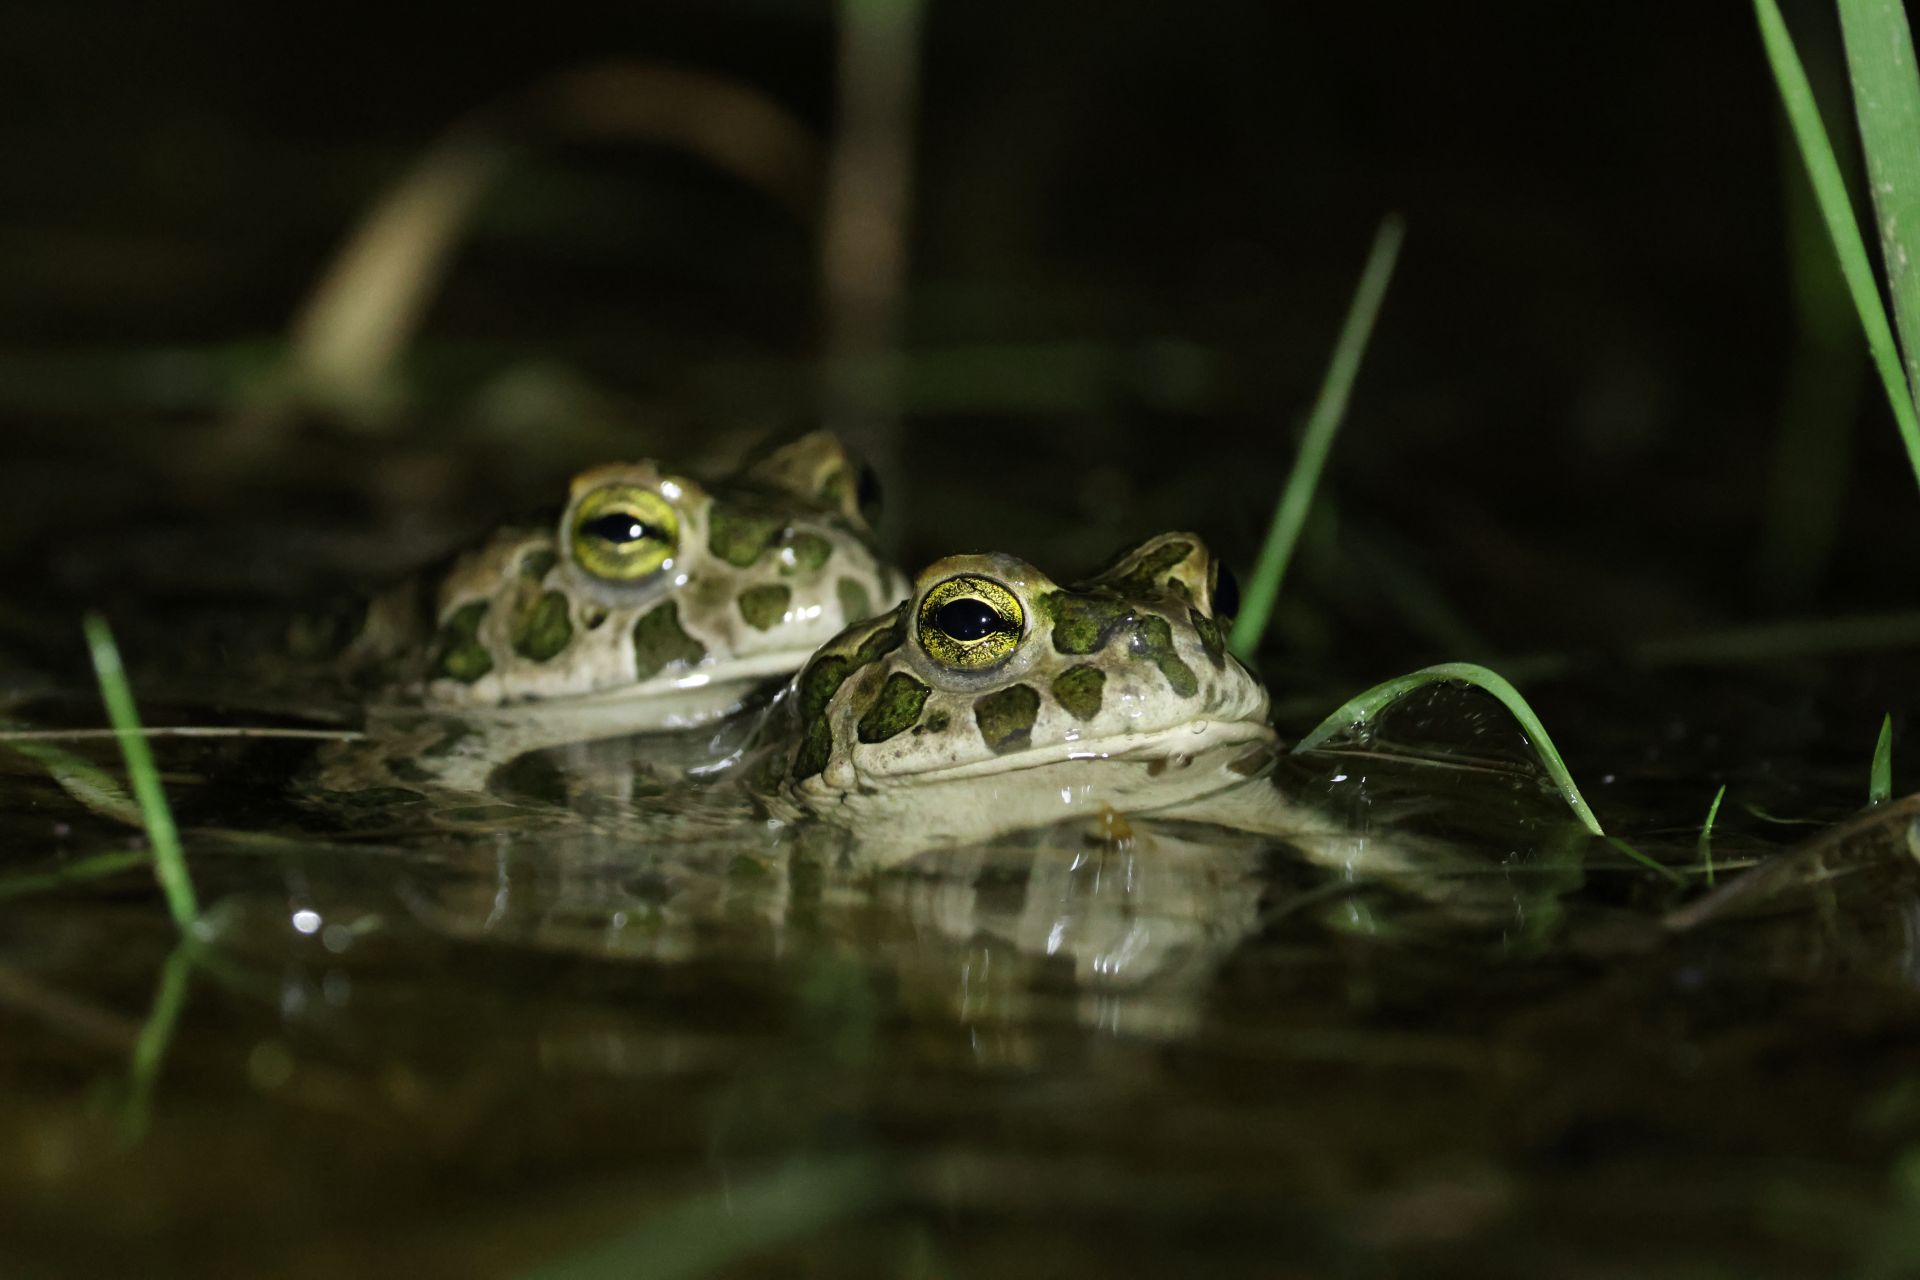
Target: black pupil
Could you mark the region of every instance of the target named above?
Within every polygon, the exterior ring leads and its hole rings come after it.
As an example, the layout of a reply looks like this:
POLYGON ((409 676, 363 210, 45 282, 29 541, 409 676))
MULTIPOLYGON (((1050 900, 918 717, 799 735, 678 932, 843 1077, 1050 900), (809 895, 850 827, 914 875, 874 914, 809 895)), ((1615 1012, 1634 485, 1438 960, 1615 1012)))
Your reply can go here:
POLYGON ((1237 579, 1230 569, 1223 565, 1218 567, 1218 574, 1212 595, 1213 611, 1216 617, 1230 618, 1237 615, 1240 604, 1240 591, 1237 579))
POLYGON ((932 621, 938 630, 958 640, 971 641, 1008 629, 1005 622, 991 606, 977 599, 961 598, 946 602, 935 611, 932 621))
POLYGON ((664 541, 660 531, 633 515, 625 513, 609 513, 584 522, 581 526, 582 533, 611 543, 625 544, 649 538, 664 541))

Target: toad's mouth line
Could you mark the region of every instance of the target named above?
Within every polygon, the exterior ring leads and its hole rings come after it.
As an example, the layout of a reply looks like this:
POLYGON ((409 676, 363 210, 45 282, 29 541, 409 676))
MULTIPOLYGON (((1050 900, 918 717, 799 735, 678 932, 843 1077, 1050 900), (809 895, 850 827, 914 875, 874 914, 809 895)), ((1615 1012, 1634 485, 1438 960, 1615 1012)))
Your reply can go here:
POLYGON ((809 648, 752 655, 664 676, 592 690, 543 696, 528 695, 497 703, 426 699, 418 703, 393 703, 391 709, 404 713, 439 713, 463 718, 484 719, 490 714, 511 717, 535 712, 563 715, 573 711, 589 712, 612 711, 629 704, 672 698, 677 695, 699 695, 708 690, 734 690, 743 685, 769 685, 795 673, 815 651, 809 648))
POLYGON ((1051 766, 1112 761, 1142 765, 1154 776, 1153 765, 1157 762, 1174 769, 1188 768, 1201 754, 1226 753, 1226 749, 1253 746, 1278 748, 1279 737, 1266 721, 1203 721, 1186 723, 1163 730, 1144 731, 1048 745, 976 761, 912 771, 896 772, 862 780, 882 787, 907 783, 919 785, 990 777, 1051 766))

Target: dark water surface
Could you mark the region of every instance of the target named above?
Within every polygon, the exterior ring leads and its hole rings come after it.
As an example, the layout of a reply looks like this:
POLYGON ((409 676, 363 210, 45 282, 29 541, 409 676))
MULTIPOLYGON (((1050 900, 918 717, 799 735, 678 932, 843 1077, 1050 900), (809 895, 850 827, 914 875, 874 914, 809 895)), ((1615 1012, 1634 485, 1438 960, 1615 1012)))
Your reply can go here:
MULTIPOLYGON (((583 816, 512 801, 432 813, 392 804, 325 813, 288 800, 305 745, 161 740, 161 763, 182 818, 206 920, 193 945, 180 947, 143 865, 53 888, 27 880, 141 843, 66 795, 35 763, 6 754, 4 906, 0 1222, 11 1274, 290 1275, 1905 1275, 1920 1259, 1911 1220, 1920 919, 1907 801, 1888 806, 1806 870, 1684 932, 1660 927, 1664 910, 1699 897, 1697 786, 1675 788, 1656 768, 1594 788, 1600 814, 1683 885, 1584 835, 1526 765, 1519 736, 1473 694, 1439 692, 1389 715, 1372 738, 1287 762, 1280 782, 1385 842, 1421 837, 1442 871, 1356 879, 1271 841, 1204 826, 1139 820, 1124 839, 1072 823, 883 870, 732 809, 711 783, 695 800, 671 790, 583 816)), ((1822 818, 1853 806, 1864 768, 1828 787, 1734 780, 1713 847, 1718 881, 1826 824, 1777 826, 1742 804, 1822 818)))

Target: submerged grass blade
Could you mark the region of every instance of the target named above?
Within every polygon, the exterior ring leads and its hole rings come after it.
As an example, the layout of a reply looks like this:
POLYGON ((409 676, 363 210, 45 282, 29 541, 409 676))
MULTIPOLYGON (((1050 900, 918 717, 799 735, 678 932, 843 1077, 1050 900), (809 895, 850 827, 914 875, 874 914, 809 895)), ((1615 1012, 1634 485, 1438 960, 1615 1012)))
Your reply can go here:
POLYGON ((6 748, 41 765, 56 784, 87 809, 103 817, 137 828, 145 825, 140 809, 115 779, 97 766, 73 754, 39 741, 23 740, 4 741, 4 734, 0 736, 6 748))
POLYGON ((1821 120, 1807 78, 1775 0, 1753 0, 1763 40, 1779 90, 1844 275, 1916 477, 1920 481, 1920 423, 1858 225, 1855 220, 1839 167, 1821 120))
POLYGON ((1890 799, 1892 794, 1891 771, 1892 730, 1890 713, 1883 720, 1874 751, 1870 768, 1868 805, 1879 805, 1890 799))
POLYGON ((689 1200, 652 1218, 621 1238, 528 1271, 523 1280, 616 1280, 643 1276, 653 1280, 674 1280, 713 1274, 767 1249, 802 1238, 834 1222, 883 1205, 899 1195, 899 1188, 874 1157, 854 1155, 798 1162, 787 1169, 689 1200))
POLYGON ((153 854, 156 874, 176 925, 185 935, 198 917, 197 903, 173 819, 160 783, 158 771, 140 725, 118 651, 104 618, 92 613, 83 621, 89 649, 109 718, 116 731, 153 854))
POLYGON ((1606 835, 1571 776, 1541 721, 1517 690, 1507 680, 1485 667, 1470 663, 1450 663, 1431 666, 1384 682, 1350 699, 1307 734, 1292 748, 1296 753, 1310 751, 1341 732, 1357 728, 1410 692, 1434 683, 1463 682, 1478 688, 1498 699, 1516 719, 1541 759, 1543 767, 1581 823, 1595 836, 1606 835))
POLYGON ((154 1090, 186 999, 195 953, 195 945, 190 937, 182 940, 169 955, 162 969, 151 1009, 132 1052, 128 1095, 120 1120, 122 1138, 130 1142, 143 1138, 149 1124, 154 1090))
POLYGON ((137 850, 96 854, 76 860, 51 871, 20 874, 0 879, 0 901, 51 891, 149 864, 152 860, 149 854, 137 850))
POLYGON ((1711 888, 1715 882, 1715 866, 1712 855, 1711 842, 1712 832, 1717 815, 1727 790, 1726 785, 1722 784, 1711 803, 1697 841, 1697 849, 1704 872, 1706 884, 1711 888))
POLYGON ((1654 859, 1618 837, 1606 836, 1604 841, 1636 862, 1658 873, 1671 882, 1681 885, 1685 882, 1684 878, 1678 871, 1654 859))
POLYGON ((1832 824, 1825 819, 1813 818, 1794 818, 1773 813, 1751 802, 1743 802, 1741 806, 1748 814, 1764 822, 1775 825, 1786 826, 1800 826, 1827 827, 1832 824))
POLYGON ((1920 71, 1915 67, 1913 41, 1903 0, 1838 0, 1838 8, 1875 218, 1880 236, 1881 260, 1904 353, 1908 387, 1916 402, 1920 402, 1920 262, 1914 258, 1920 247, 1920 71))
POLYGON ((1391 215, 1381 223, 1304 432, 1296 461, 1283 487, 1260 556, 1244 592, 1241 611, 1232 628, 1228 646, 1237 657, 1248 658, 1257 649, 1264 634, 1287 567, 1313 499, 1332 441, 1343 419, 1352 386, 1392 274, 1405 230, 1404 220, 1391 215))

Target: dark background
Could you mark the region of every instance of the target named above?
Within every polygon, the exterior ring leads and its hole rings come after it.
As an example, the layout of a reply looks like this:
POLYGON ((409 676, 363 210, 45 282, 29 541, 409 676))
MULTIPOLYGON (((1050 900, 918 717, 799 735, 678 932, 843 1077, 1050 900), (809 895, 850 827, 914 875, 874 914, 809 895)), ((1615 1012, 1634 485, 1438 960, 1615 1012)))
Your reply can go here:
MULTIPOLYGON (((1749 7, 1739 4, 1285 6, 1238 0, 934 4, 927 18, 905 341, 912 367, 900 473, 891 478, 903 563, 985 546, 1023 553, 1064 578, 1133 537, 1191 525, 1247 568, 1379 216, 1403 211, 1409 239, 1265 663, 1279 690, 1349 688, 1428 661, 1626 653, 1642 642, 1762 620, 1904 607, 1920 498, 1817 239, 1801 259, 1813 308, 1796 303, 1790 199, 1799 181, 1749 7), (1783 424, 1796 414, 1812 451, 1771 489, 1783 424)), ((264 587, 297 595, 319 578, 399 568, 553 495, 571 469, 614 455, 654 453, 722 466, 757 434, 817 421, 806 369, 821 344, 813 232, 778 202, 693 158, 645 146, 538 144, 469 228, 411 353, 407 410, 371 433, 312 410, 257 431, 250 415, 302 300, 360 215, 453 124, 565 69, 618 57, 737 77, 827 134, 834 109, 832 8, 777 0, 546 6, 513 14, 408 5, 275 8, 208 1, 121 9, 47 2, 0 9, 0 155, 0 446, 11 582, 79 604, 264 587)), ((1787 6, 1816 79, 1837 65, 1837 29, 1826 5, 1787 6)))

